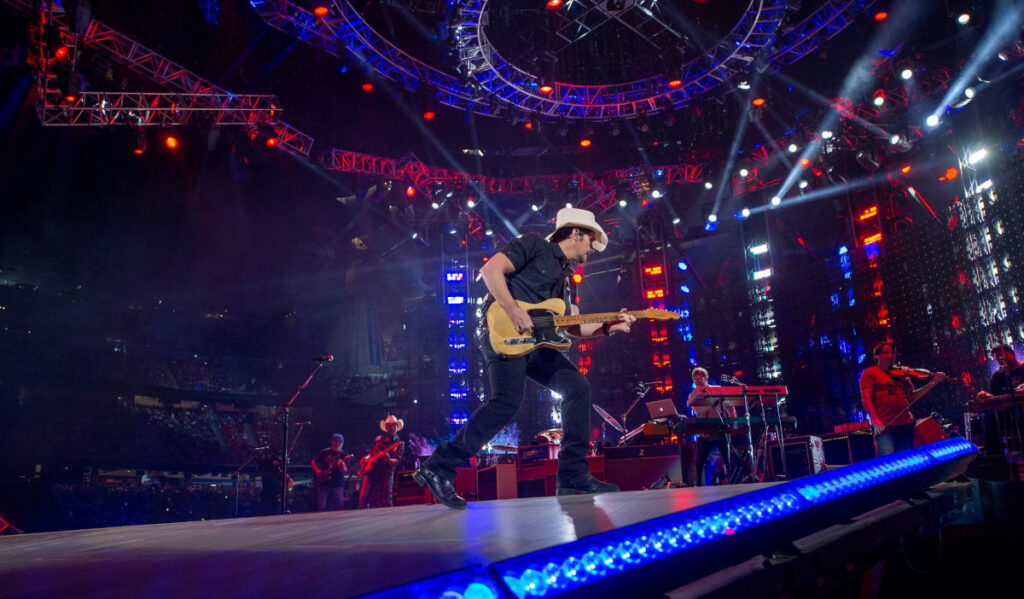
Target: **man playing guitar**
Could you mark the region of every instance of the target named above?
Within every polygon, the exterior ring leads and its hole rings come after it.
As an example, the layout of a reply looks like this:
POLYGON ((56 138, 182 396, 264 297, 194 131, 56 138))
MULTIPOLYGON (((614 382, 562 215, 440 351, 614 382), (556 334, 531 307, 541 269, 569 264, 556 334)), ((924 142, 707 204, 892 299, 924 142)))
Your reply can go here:
POLYGON ((404 421, 392 415, 379 422, 380 429, 386 433, 376 437, 370 453, 361 460, 362 483, 359 500, 359 509, 365 509, 379 507, 389 507, 393 505, 393 493, 394 479, 397 466, 404 453, 404 443, 399 439, 397 434, 404 426, 404 421))
POLYGON ((311 462, 314 473, 314 482, 317 492, 317 511, 336 510, 342 510, 344 502, 344 475, 348 469, 345 459, 351 456, 346 456, 342 451, 344 437, 337 433, 331 436, 331 447, 321 450, 311 462))

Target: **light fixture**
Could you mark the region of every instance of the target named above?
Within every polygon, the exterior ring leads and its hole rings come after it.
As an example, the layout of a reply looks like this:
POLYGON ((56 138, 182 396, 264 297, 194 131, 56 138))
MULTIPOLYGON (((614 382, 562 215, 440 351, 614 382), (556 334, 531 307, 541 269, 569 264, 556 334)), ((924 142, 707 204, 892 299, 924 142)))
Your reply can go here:
POLYGON ((832 138, 834 133, 830 130, 822 130, 821 135, 822 139, 827 140, 832 138))
POLYGON ((970 22, 971 18, 970 13, 961 13, 957 18, 957 22, 961 25, 966 25, 970 22))
POLYGON ((777 206, 781 204, 781 198, 778 196, 773 196, 770 201, 771 205, 773 206, 777 206))
POLYGON ((739 171, 739 175, 742 177, 747 177, 749 174, 749 170, 745 168, 741 168, 739 171))
POLYGON ((913 72, 910 68, 906 68, 901 71, 901 78, 904 80, 910 80, 913 76, 913 72))
POLYGON ((968 164, 973 165, 983 160, 987 155, 987 148, 980 148, 969 155, 967 160, 968 164))
POLYGON ((709 181, 706 181, 704 184, 705 189, 709 189, 709 190, 713 188, 713 183, 709 181))
POLYGON ((793 153, 797 152, 799 148, 798 148, 797 144, 793 143, 790 143, 787 147, 787 149, 789 153, 793 153))
POLYGON ((940 120, 937 115, 930 115, 926 120, 926 125, 930 127, 935 127, 939 125, 940 120))

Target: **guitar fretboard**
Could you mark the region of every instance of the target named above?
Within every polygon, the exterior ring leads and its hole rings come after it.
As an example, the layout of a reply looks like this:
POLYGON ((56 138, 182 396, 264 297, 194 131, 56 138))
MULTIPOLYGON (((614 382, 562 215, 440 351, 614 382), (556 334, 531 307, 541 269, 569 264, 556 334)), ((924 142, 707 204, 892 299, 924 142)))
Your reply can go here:
MULTIPOLYGON (((555 316, 553 320, 556 327, 576 326, 581 324, 610 322, 619 320, 621 312, 608 312, 606 313, 598 313, 574 315, 555 316)), ((648 317, 645 310, 628 311, 627 313, 639 319, 648 317)))

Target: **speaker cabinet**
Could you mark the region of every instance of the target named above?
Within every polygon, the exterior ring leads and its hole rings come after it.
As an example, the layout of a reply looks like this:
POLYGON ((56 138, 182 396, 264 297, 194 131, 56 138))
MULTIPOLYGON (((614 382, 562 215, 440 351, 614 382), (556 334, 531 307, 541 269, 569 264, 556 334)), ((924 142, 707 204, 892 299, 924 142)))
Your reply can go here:
POLYGON ((812 436, 787 437, 784 442, 786 463, 784 468, 781 461, 778 441, 773 441, 768 444, 772 476, 779 477, 785 475, 792 479, 820 472, 826 463, 823 445, 821 437, 812 436))
POLYGON ((477 493, 480 500, 513 499, 517 497, 517 480, 515 464, 496 464, 496 465, 480 469, 477 473, 477 493))
POLYGON ((401 471, 397 473, 394 488, 394 505, 398 506, 424 504, 430 503, 430 498, 429 491, 424 487, 420 487, 412 478, 413 470, 409 471, 401 471))
POLYGON ((605 449, 604 460, 606 482, 615 483, 624 491, 645 489, 659 483, 667 476, 673 482, 682 482, 681 452, 679 444, 672 443, 656 445, 639 445, 624 447, 610 447, 605 449))
POLYGON ((874 458, 876 454, 874 439, 870 432, 860 431, 847 433, 832 433, 821 436, 826 464, 831 465, 847 465, 874 458))
POLYGON ((472 467, 458 467, 456 470, 456 475, 454 483, 455 489, 457 494, 469 501, 478 499, 477 480, 477 469, 472 467))

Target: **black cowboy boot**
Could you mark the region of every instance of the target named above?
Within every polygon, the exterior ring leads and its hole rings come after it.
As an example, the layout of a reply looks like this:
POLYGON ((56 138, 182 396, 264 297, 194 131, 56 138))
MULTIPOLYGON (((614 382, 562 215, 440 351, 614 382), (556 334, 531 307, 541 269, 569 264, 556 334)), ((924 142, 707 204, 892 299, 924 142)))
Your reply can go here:
POLYGON ((556 481, 556 495, 560 496, 567 495, 619 492, 620 488, 617 484, 603 482, 597 479, 588 473, 584 473, 564 482, 560 481, 556 481))
POLYGON ((457 494, 455 490, 453 481, 440 475, 424 466, 413 473, 412 478, 422 487, 427 487, 435 499, 439 502, 451 508, 460 509, 464 509, 468 506, 466 500, 457 494))

